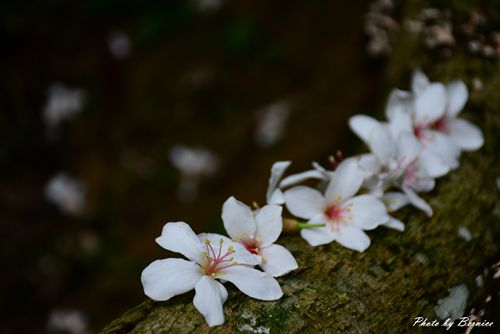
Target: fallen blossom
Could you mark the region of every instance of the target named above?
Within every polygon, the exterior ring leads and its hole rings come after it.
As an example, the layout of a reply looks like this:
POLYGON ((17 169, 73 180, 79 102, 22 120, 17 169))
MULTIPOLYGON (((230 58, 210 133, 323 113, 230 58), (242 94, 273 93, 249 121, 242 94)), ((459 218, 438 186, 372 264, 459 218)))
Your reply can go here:
POLYGON ((225 229, 231 238, 245 247, 256 259, 260 267, 266 272, 275 277, 284 275, 298 268, 298 264, 292 254, 284 247, 273 243, 278 239, 282 231, 282 207, 277 205, 267 205, 258 209, 253 212, 249 207, 232 197, 230 197, 223 205, 222 217, 225 229))
POLYGON ((313 246, 330 243, 336 241, 345 247, 361 252, 367 249, 370 244, 370 239, 363 230, 371 230, 389 221, 385 205, 382 201, 375 196, 368 194, 355 196, 363 182, 363 172, 354 161, 349 160, 340 164, 332 176, 324 195, 317 190, 306 186, 297 186, 285 191, 285 200, 288 209, 294 216, 308 220, 308 224, 324 224, 324 227, 306 228, 301 230, 301 236, 313 246))
POLYGON ((194 307, 204 316, 209 327, 220 325, 225 321, 223 305, 228 296, 227 290, 218 280, 231 282, 241 291, 251 297, 262 300, 278 300, 283 294, 278 283, 272 276, 251 267, 259 263, 254 256, 241 245, 223 236, 216 234, 201 234, 197 236, 185 222, 171 222, 164 225, 161 236, 156 238, 156 242, 165 249, 182 254, 188 259, 170 258, 154 261, 142 271, 141 279, 145 294, 152 299, 158 301, 165 301, 175 296, 195 289, 195 295, 193 301, 194 307))

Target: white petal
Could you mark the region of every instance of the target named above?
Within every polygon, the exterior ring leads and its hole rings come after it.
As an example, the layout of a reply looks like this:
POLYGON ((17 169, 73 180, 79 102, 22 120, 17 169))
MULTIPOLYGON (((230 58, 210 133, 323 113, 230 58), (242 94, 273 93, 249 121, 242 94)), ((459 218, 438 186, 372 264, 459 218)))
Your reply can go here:
MULTIPOLYGON (((275 163, 274 163, 271 169, 271 174, 268 183, 268 187, 267 191, 266 196, 267 203, 272 203, 272 198, 275 191, 279 182, 287 168, 290 166, 291 162, 289 161, 280 161, 275 163)), ((283 204, 281 203, 275 203, 278 204, 283 204)))
POLYGON ((279 189, 275 189, 270 198, 267 202, 267 204, 272 204, 281 205, 285 203, 284 195, 282 191, 279 189))
POLYGON ((447 85, 448 103, 448 108, 447 112, 450 117, 456 117, 464 107, 467 101, 468 97, 468 91, 466 86, 463 81, 459 80, 451 82, 447 85))
POLYGON ((403 133, 399 136, 398 145, 398 160, 404 168, 416 159, 417 159, 421 151, 421 145, 415 136, 411 133, 403 133))
POLYGON ((228 234, 232 239, 245 238, 253 238, 256 230, 256 226, 252 210, 246 205, 231 196, 231 197, 227 199, 223 205, 222 212, 222 218, 225 229, 228 234))
POLYGON ((197 264, 191 261, 187 261, 182 259, 170 258, 169 259, 157 260, 153 262, 144 269, 141 276, 141 281, 143 285, 145 294, 152 299, 158 301, 164 301, 169 299, 174 296, 184 293, 193 289, 202 276, 201 269, 197 264))
POLYGON ((386 207, 382 201, 373 195, 360 195, 342 203, 342 206, 350 205, 350 216, 353 216, 349 223, 365 230, 373 229, 382 224, 387 222, 389 218, 388 216, 386 207))
POLYGON ((409 199, 413 206, 414 206, 425 212, 429 217, 431 217, 433 213, 432 209, 426 201, 425 201, 414 192, 411 188, 407 187, 403 187, 403 190, 407 195, 409 199))
POLYGON ((195 290, 196 292, 193 301, 193 303, 196 308, 204 317, 208 325, 211 327, 223 324, 225 320, 223 309, 223 305, 228 296, 227 291, 223 285, 215 280, 207 276, 203 276, 195 286, 195 290))
POLYGON ((328 203, 342 199, 344 200, 350 198, 356 194, 363 183, 364 175, 363 171, 359 167, 355 160, 348 160, 341 163, 337 168, 333 174, 325 194, 325 197, 328 203))
POLYGON ((349 125, 352 131, 361 139, 366 143, 368 143, 370 134, 374 126, 378 125, 380 123, 373 118, 365 115, 355 115, 349 119, 349 125))
POLYGON ((409 200, 407 196, 403 193, 399 192, 388 192, 383 195, 383 200, 387 207, 390 212, 392 212, 398 210, 403 207, 409 204, 409 200))
POLYGON ((426 75, 420 70, 415 70, 412 77, 411 83, 412 91, 417 95, 421 93, 430 85, 430 81, 426 75))
MULTIPOLYGON (((221 254, 226 254, 228 251, 230 246, 233 246, 234 252, 231 256, 234 262, 238 262, 240 264, 251 265, 255 265, 259 263, 255 258, 243 245, 228 238, 219 234, 211 233, 200 233, 198 236, 200 241, 205 245, 205 240, 210 241, 210 244, 216 253, 218 253, 220 248, 221 254), (220 244, 220 240, 223 240, 222 244, 220 244)), ((210 254, 211 252, 210 248, 204 248, 208 246, 204 246, 203 250, 210 254)))
POLYGON ((297 186, 288 190, 284 192, 286 204, 289 211, 295 216, 300 218, 309 219, 313 217, 319 213, 322 213, 326 206, 325 200, 322 194, 318 191, 312 188, 304 186, 297 186))
POLYGON ((456 169, 459 165, 460 148, 450 137, 441 132, 430 130, 426 130, 422 132, 425 137, 432 138, 432 141, 428 145, 428 149, 433 151, 442 158, 447 165, 452 169, 456 169))
MULTIPOLYGON (((369 177, 372 174, 379 173, 382 168, 381 164, 379 162, 375 156, 375 155, 369 153, 367 154, 362 154, 353 158, 347 158, 350 159, 356 159, 357 162, 360 167, 363 171, 368 173, 369 177)), ((365 177, 367 176, 366 174, 365 177)))
POLYGON ((450 167, 445 163, 444 159, 435 152, 427 147, 424 147, 421 152, 420 157, 420 161, 422 165, 426 171, 429 176, 435 178, 440 177, 446 174, 450 171, 450 167))
POLYGON ((226 280, 232 282, 239 290, 253 298, 261 300, 278 300, 283 294, 283 293, 277 281, 270 275, 261 271, 245 266, 238 265, 236 266, 232 266, 224 269, 224 274, 220 277, 226 280))
POLYGON ((465 120, 461 119, 452 119, 448 124, 450 136, 455 143, 463 150, 467 151, 471 151, 479 149, 484 143, 484 139, 481 131, 478 127, 471 123, 465 120))
POLYGON ((411 115, 415 111, 408 108, 409 111, 399 110, 394 111, 389 123, 389 129, 393 137, 394 138, 398 138, 403 133, 413 133, 413 121, 411 115))
POLYGON ((321 180, 325 179, 325 174, 320 171, 313 169, 314 170, 309 170, 301 173, 293 174, 283 179, 280 184, 280 187, 284 188, 298 184, 309 179, 316 179, 321 180))
POLYGON ((376 155, 379 160, 384 164, 387 164, 392 161, 396 159, 397 149, 397 145, 392 137, 390 132, 387 126, 381 124, 374 127, 371 132, 369 138, 369 146, 372 153, 376 155))
POLYGON ((255 216, 256 226, 256 231, 255 236, 260 238, 260 246, 263 247, 269 246, 277 240, 281 233, 283 224, 282 221, 282 207, 275 205, 267 205, 258 210, 255 216))
POLYGON ((388 222, 382 225, 385 227, 397 230, 403 232, 405 228, 405 227, 404 223, 397 219, 391 216, 388 222))
POLYGON ((446 90, 443 84, 439 83, 432 83, 416 98, 415 103, 415 123, 421 125, 425 125, 433 122, 437 120, 443 116, 446 110, 447 102, 447 95, 446 90))
POLYGON ((324 227, 313 228, 309 228, 301 229, 300 233, 303 238, 312 246, 316 246, 330 243, 335 240, 335 234, 333 234, 330 227, 324 214, 320 214, 315 217, 308 222, 310 224, 325 224, 324 227))
POLYGON ((263 270, 269 274, 274 277, 278 277, 286 274, 293 270, 297 269, 298 265, 295 259, 291 253, 287 249, 282 246, 275 244, 261 249, 261 254, 264 258, 260 266, 263 270))
POLYGON ((155 239, 155 240, 159 245, 168 250, 179 253, 191 260, 201 263, 202 246, 198 238, 189 225, 183 222, 171 222, 164 225, 161 236, 155 239))
POLYGON ((336 241, 343 246, 350 249, 355 250, 359 252, 362 252, 368 248, 370 244, 370 239, 363 230, 356 226, 350 224, 346 224, 341 226, 337 232, 336 241))

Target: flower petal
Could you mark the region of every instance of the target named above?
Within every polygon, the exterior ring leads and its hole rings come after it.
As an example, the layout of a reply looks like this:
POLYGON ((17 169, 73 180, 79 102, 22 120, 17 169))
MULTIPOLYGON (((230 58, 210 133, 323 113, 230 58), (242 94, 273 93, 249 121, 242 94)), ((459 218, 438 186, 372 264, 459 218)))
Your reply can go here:
POLYGON ((403 191, 405 192, 413 206, 423 211, 427 214, 427 216, 431 217, 433 213, 432 209, 427 202, 417 195, 411 188, 403 186, 403 191))
POLYGON ((432 142, 428 145, 429 149, 437 153, 451 169, 456 169, 459 165, 460 149, 458 145, 447 135, 441 132, 437 131, 429 130, 425 130, 423 133, 425 137, 432 138, 432 142))
MULTIPOLYGON (((274 194, 279 182, 287 168, 290 166, 291 162, 289 161, 278 161, 280 162, 275 162, 272 166, 271 170, 271 174, 268 183, 268 187, 266 195, 266 199, 267 203, 282 204, 284 202, 279 203, 273 202, 274 194)), ((275 197, 275 202, 277 199, 275 197)))
POLYGON ((415 113, 413 109, 408 108, 407 112, 406 110, 397 110, 393 111, 393 115, 391 117, 389 124, 389 129, 393 137, 394 138, 398 138, 403 133, 413 133, 413 121, 411 117, 411 113, 415 113))
POLYGON ((333 174, 326 190, 325 196, 327 203, 328 203, 342 199, 344 200, 350 198, 356 194, 363 182, 364 174, 358 165, 354 160, 350 159, 343 162, 339 165, 333 174))
POLYGON ((267 202, 267 204, 270 204, 281 205, 285 203, 284 195, 282 191, 279 189, 275 189, 270 198, 267 202))
POLYGON ((256 226, 256 231, 255 236, 260 238, 260 247, 265 247, 270 245, 277 240, 281 233, 283 224, 282 219, 282 207, 275 205, 266 205, 257 211, 255 216, 256 226))
POLYGON ((465 120, 461 119, 454 119, 450 121, 448 126, 449 128, 449 133, 451 138, 462 150, 469 151, 473 151, 479 149, 484 143, 484 139, 483 135, 481 131, 478 127, 471 123, 465 120))
POLYGON ((326 205, 325 199, 321 193, 315 189, 309 187, 303 186, 296 186, 284 192, 286 204, 289 211, 295 216, 300 218, 309 219, 313 217, 319 213, 322 213, 326 205))
POLYGON ((450 167, 445 163, 444 159, 435 152, 427 147, 423 147, 423 148, 420 154, 420 161, 425 170, 429 176, 435 178, 440 177, 446 174, 450 171, 450 167))
POLYGON ((365 173, 366 171, 365 177, 370 176, 373 174, 379 173, 381 171, 382 167, 381 165, 374 154, 368 153, 366 154, 362 154, 358 156, 351 158, 346 159, 346 160, 351 159, 355 159, 360 167, 365 173))
POLYGON ((308 224, 325 224, 325 227, 309 228, 305 228, 300 231, 302 237, 312 246, 316 246, 330 243, 335 240, 335 234, 332 233, 330 226, 325 215, 323 214, 319 214, 309 221, 308 224))
POLYGON ((315 169, 311 170, 299 173, 288 176, 281 181, 280 186, 280 187, 284 188, 298 184, 306 180, 311 179, 315 179, 322 180, 326 178, 325 173, 315 169))
POLYGON ((202 246, 198 238, 189 225, 183 222, 170 222, 164 225, 161 236, 154 240, 162 247, 168 250, 179 253, 191 260, 201 263, 202 246))
POLYGON ((261 300, 278 300, 283 294, 279 284, 271 275, 255 269, 246 266, 236 265, 224 269, 222 279, 232 282, 239 290, 253 298, 261 300))
POLYGON ((388 192, 383 195, 383 200, 387 207, 390 212, 396 211, 410 203, 409 200, 407 196, 403 193, 399 192, 388 192))
POLYGON ((426 125, 433 122, 437 120, 443 116, 446 110, 447 102, 447 95, 446 90, 444 85, 440 83, 432 83, 419 95, 417 97, 415 101, 415 123, 419 125, 426 125))
POLYGON ((363 230, 356 226, 350 224, 346 224, 341 226, 337 232, 336 241, 343 246, 350 249, 355 250, 359 252, 362 252, 368 248, 370 244, 370 239, 363 230))
POLYGON ((403 133, 399 136, 398 143, 398 162, 400 162, 404 168, 417 159, 421 151, 421 145, 415 136, 411 133, 403 133))
POLYGON ((369 146, 372 153, 376 155, 376 156, 382 164, 387 164, 392 161, 396 159, 397 149, 397 145, 392 137, 390 132, 387 126, 381 124, 374 127, 371 132, 369 138, 369 146))
POLYGON ((426 75, 420 70, 415 70, 412 76, 411 84, 412 90, 416 95, 420 94, 430 85, 430 81, 426 75))
POLYGON ((228 296, 227 291, 223 285, 217 281, 207 276, 203 276, 198 282, 195 287, 195 295, 193 301, 193 303, 196 308, 204 317, 208 325, 211 327, 223 324, 225 320, 223 308, 223 305, 228 296))
POLYGON ((368 143, 370 134, 374 126, 378 125, 380 123, 375 119, 365 115, 355 115, 349 119, 349 125, 352 131, 361 139, 366 143, 368 143))
POLYGON ((293 255, 285 247, 278 245, 274 244, 272 245, 261 249, 261 254, 263 257, 263 262, 259 265, 263 270, 269 274, 274 277, 278 277, 286 274, 293 270, 297 269, 298 265, 293 255))
POLYGON ((385 227, 397 230, 402 232, 405 230, 405 226, 404 223, 397 219, 391 216, 390 215, 389 221, 382 225, 385 227))
POLYGON ((468 92, 467 87, 462 80, 458 80, 451 82, 446 86, 448 97, 448 108, 447 112, 448 116, 452 118, 457 116, 466 104, 468 97, 468 92))
POLYGON ((351 224, 357 227, 365 230, 369 230, 373 229, 389 220, 386 207, 380 199, 372 195, 360 195, 342 203, 342 206, 350 206, 350 214, 352 218, 348 224, 351 224))
POLYGON ((200 267, 195 262, 174 258, 158 260, 153 262, 144 269, 141 275, 141 281, 146 295, 152 299, 158 301, 164 301, 169 299, 174 296, 184 293, 193 289, 202 276, 200 267))
MULTIPOLYGON (((213 233, 200 233, 198 236, 199 240, 204 244, 207 239, 216 253, 218 252, 220 247, 221 254, 226 254, 228 251, 230 246, 233 246, 234 252, 231 256, 235 262, 240 264, 251 265, 255 265, 259 263, 256 259, 244 246, 239 243, 228 238, 222 235, 213 233), (220 240, 222 240, 222 244, 220 244, 220 240)), ((205 249, 203 250, 210 253, 205 249)))
POLYGON ((222 218, 225 229, 228 234, 232 239, 245 238, 249 238, 253 239, 255 234, 256 226, 252 210, 246 205, 231 196, 231 197, 227 199, 223 205, 222 212, 222 218))

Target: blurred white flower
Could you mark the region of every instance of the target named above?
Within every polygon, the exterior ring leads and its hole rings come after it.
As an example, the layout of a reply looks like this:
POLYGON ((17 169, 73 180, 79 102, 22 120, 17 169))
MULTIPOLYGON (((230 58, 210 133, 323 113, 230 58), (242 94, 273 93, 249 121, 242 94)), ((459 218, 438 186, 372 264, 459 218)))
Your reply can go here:
POLYGON ((284 102, 277 102, 266 107, 261 113, 257 125, 255 136, 256 141, 259 146, 266 148, 271 146, 277 142, 282 136, 285 129, 285 124, 288 119, 290 112, 288 104, 284 102))
POLYGON ((176 145, 169 150, 169 161, 181 172, 181 178, 178 191, 179 200, 186 202, 192 201, 196 197, 198 190, 198 186, 201 179, 213 175, 218 170, 220 162, 216 156, 210 151, 204 148, 198 147, 188 147, 184 145, 176 145))
POLYGON ((222 0, 194 0, 194 2, 198 10, 202 12, 216 11, 217 10, 222 6, 223 2, 222 0))
POLYGON ((80 214, 84 211, 85 205, 85 186, 81 181, 77 180, 65 173, 59 173, 50 179, 45 188, 45 195, 47 199, 57 205, 61 211, 67 214, 76 215, 80 214))
POLYGON ((114 58, 119 60, 124 59, 130 56, 131 51, 132 47, 131 42, 128 36, 124 32, 120 31, 114 31, 109 34, 108 41, 108 46, 110 51, 114 58))
POLYGON ((43 110, 43 118, 46 124, 50 127, 55 127, 64 121, 72 119, 81 111, 85 98, 85 94, 83 90, 79 89, 70 89, 60 84, 55 83, 48 90, 48 99, 46 105, 43 110))
POLYGON ((70 310, 56 309, 50 313, 47 325, 49 333, 55 333, 84 334, 89 333, 87 329, 88 323, 87 317, 82 311, 78 310, 70 310))

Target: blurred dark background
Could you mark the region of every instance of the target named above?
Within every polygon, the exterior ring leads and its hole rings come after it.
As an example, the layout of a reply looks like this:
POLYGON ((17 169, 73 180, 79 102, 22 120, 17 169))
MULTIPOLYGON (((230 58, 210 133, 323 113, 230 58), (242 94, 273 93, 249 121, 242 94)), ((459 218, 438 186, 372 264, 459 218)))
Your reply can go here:
POLYGON ((329 155, 342 148, 348 155, 358 140, 348 130, 347 118, 354 113, 380 111, 385 92, 380 90, 384 61, 370 59, 366 53, 366 38, 363 31, 368 2, 322 1, 239 1, 205 0, 156 2, 101 0, 73 1, 47 0, 30 3, 7 1, 0 2, 0 201, 0 253, 2 268, 0 296, 0 333, 58 332, 65 328, 74 333, 95 332, 124 311, 145 299, 139 277, 144 266, 167 253, 153 242, 167 221, 184 220, 197 231, 221 231, 220 212, 223 201, 232 194, 246 203, 264 203, 270 167, 275 160, 294 160, 291 171, 308 168, 312 159, 326 164, 329 155))

